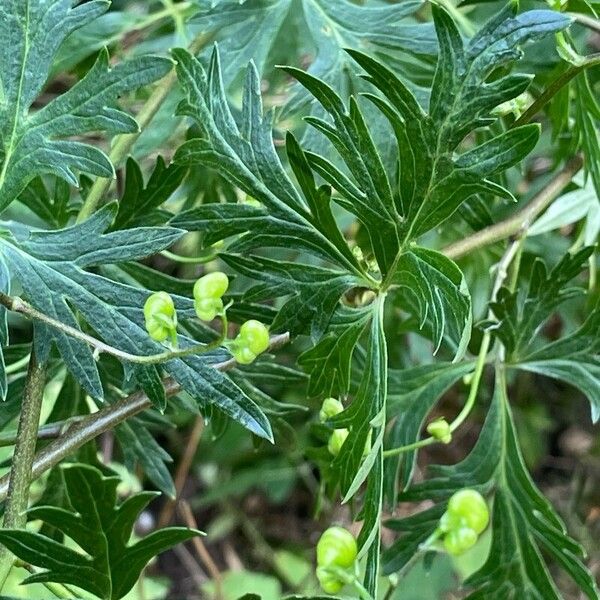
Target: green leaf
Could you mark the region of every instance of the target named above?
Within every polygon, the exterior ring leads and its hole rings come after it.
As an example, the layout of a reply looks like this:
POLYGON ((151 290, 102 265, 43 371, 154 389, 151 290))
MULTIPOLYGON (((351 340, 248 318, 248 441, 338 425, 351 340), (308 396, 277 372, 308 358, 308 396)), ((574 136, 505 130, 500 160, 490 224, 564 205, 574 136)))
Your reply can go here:
POLYGON ((168 200, 181 183, 187 170, 174 164, 166 166, 163 158, 159 157, 145 187, 141 170, 137 162, 132 158, 128 159, 126 165, 124 191, 118 206, 118 210, 113 229, 120 229, 146 225, 156 225, 164 223, 170 215, 160 214, 159 207, 168 200))
POLYGON ((470 339, 472 324, 471 299, 463 274, 454 262, 437 251, 415 246, 399 256, 392 282, 400 287, 400 296, 407 309, 419 318, 421 329, 427 323, 431 330, 436 352, 446 334, 455 352, 455 361, 463 357, 470 339))
POLYGON ((383 325, 384 298, 379 297, 372 306, 372 319, 365 363, 367 369, 362 374, 360 386, 350 406, 330 421, 335 428, 344 427, 350 428, 349 433, 338 455, 332 463, 332 469, 337 473, 344 496, 344 501, 348 501, 357 491, 360 485, 367 479, 367 486, 362 508, 356 520, 363 520, 363 525, 358 538, 359 556, 366 556, 365 585, 373 597, 377 596, 380 554, 381 517, 383 502, 383 453, 382 442, 385 425, 388 362, 386 341, 383 325), (363 459, 363 453, 370 435, 372 440, 372 446, 368 455, 363 459))
POLYGON ((538 125, 527 125, 499 134, 475 148, 459 153, 459 145, 468 134, 497 120, 491 113, 495 107, 517 96, 528 87, 530 76, 502 74, 490 81, 488 76, 521 56, 519 45, 564 28, 569 24, 569 19, 553 11, 531 11, 512 17, 516 4, 512 4, 491 20, 465 45, 454 22, 444 10, 436 5, 432 7, 440 48, 440 52, 429 105, 429 114, 423 110, 410 90, 393 72, 374 59, 356 50, 349 50, 350 54, 366 72, 365 78, 379 89, 386 99, 371 94, 367 95, 391 122, 397 138, 399 163, 399 193, 395 200, 402 222, 399 228, 399 238, 404 243, 436 227, 451 215, 467 199, 475 194, 485 194, 512 199, 512 194, 489 178, 520 162, 535 146, 539 133, 538 125))
POLYGON ((596 95, 592 90, 587 71, 583 71, 575 80, 575 87, 577 91, 575 100, 576 118, 576 132, 586 156, 585 168, 591 179, 595 189, 597 198, 600 198, 600 135, 598 131, 598 122, 600 118, 600 106, 596 95))
POLYGON ((366 326, 367 321, 370 316, 370 310, 366 309, 362 311, 347 309, 340 305, 332 318, 328 334, 310 349, 301 354, 297 363, 308 372, 310 377, 308 393, 310 397, 323 396, 333 396, 337 397, 348 393, 350 385, 350 375, 353 352, 366 326))
POLYGON ((319 102, 333 120, 333 125, 324 119, 309 116, 306 120, 331 142, 352 175, 352 180, 327 159, 312 153, 307 153, 310 166, 334 188, 341 193, 334 200, 350 212, 355 214, 368 231, 372 248, 382 273, 386 274, 398 253, 400 247, 396 226, 400 219, 394 203, 392 185, 374 141, 356 101, 351 97, 348 108, 334 90, 324 82, 299 69, 287 67, 284 69, 298 80, 319 102))
POLYGON ((326 329, 343 293, 349 289, 360 284, 360 279, 344 272, 302 264, 257 257, 247 258, 235 255, 223 255, 222 258, 239 273, 264 282, 254 285, 243 295, 247 301, 258 301, 285 296, 291 296, 280 309, 272 326, 275 331, 288 331, 292 334, 308 333, 315 339, 319 339, 326 329))
POLYGON ((146 427, 139 419, 131 418, 127 421, 122 423, 115 429, 115 433, 123 452, 126 463, 130 470, 134 471, 136 464, 139 464, 150 481, 159 489, 171 498, 175 498, 176 492, 173 480, 165 463, 173 461, 170 455, 160 446, 146 427))
POLYGON ((598 195, 590 178, 584 185, 583 178, 578 175, 572 181, 582 186, 578 189, 567 192, 555 200, 550 206, 532 225, 528 231, 528 237, 532 237, 573 224, 585 218, 583 241, 585 246, 593 246, 600 235, 600 204, 598 200, 598 195))
POLYGON ((51 506, 38 506, 27 511, 32 519, 41 519, 48 525, 55 527, 76 542, 85 554, 73 550, 43 535, 29 531, 4 529, 0 531, 0 540, 15 556, 45 570, 25 578, 24 583, 55 582, 74 585, 106 600, 118 600, 127 594, 150 559, 170 548, 201 533, 196 530, 181 528, 166 528, 155 532, 128 546, 135 522, 140 513, 155 496, 154 492, 142 492, 117 504, 116 488, 119 481, 117 477, 105 477, 96 469, 87 465, 76 464, 62 467, 68 498, 73 511, 51 506))
MULTIPOLYGON (((143 305, 149 294, 148 290, 119 283, 84 269, 107 263, 134 261, 156 253, 170 246, 181 237, 183 231, 167 227, 127 229, 105 233, 115 218, 116 208, 114 203, 104 207, 83 223, 58 231, 33 231, 27 239, 0 237, 0 248, 11 273, 21 283, 24 297, 40 312, 72 327, 80 328, 75 311, 103 341, 132 355, 164 353, 165 347, 150 339, 144 326, 143 305)), ((271 439, 270 427, 264 413, 225 375, 210 365, 224 358, 222 349, 202 355, 191 355, 166 362, 163 367, 198 403, 201 408, 217 403, 221 410, 259 436, 271 439)), ((90 347, 61 330, 36 323, 35 342, 39 360, 45 360, 53 343, 68 367, 83 387, 93 398, 102 399, 103 392, 94 355, 90 347)), ((158 373, 155 366, 145 366, 145 371, 137 367, 136 375, 143 388, 156 390, 150 395, 161 405, 165 397, 157 388, 158 373)), ((194 318, 193 301, 189 298, 174 296, 181 320, 194 318)), ((179 341, 181 347, 192 345, 195 341, 181 334, 179 341)))
POLYGON ((600 329, 600 307, 597 306, 582 326, 572 334, 554 342, 520 359, 514 367, 564 381, 578 389, 587 397, 591 405, 592 421, 597 422, 600 418, 600 337, 598 333, 600 329))
POLYGON ((60 139, 100 130, 110 133, 131 133, 139 131, 135 120, 115 106, 115 100, 123 93, 140 87, 162 77, 172 66, 168 59, 150 56, 140 56, 109 68, 107 51, 102 52, 96 62, 81 81, 37 111, 29 113, 30 107, 40 93, 48 77, 53 59, 60 44, 70 33, 95 19, 109 7, 105 0, 95 0, 74 6, 72 0, 8 0, 0 5, 0 38, 6 41, 0 52, 0 129, 2 166, 0 172, 0 210, 6 208, 23 190, 31 179, 40 174, 51 173, 74 185, 79 184, 74 169, 102 177, 114 177, 114 169, 105 153, 93 146, 80 142, 60 139))
POLYGON ((536 258, 529 276, 528 288, 523 299, 518 292, 511 292, 506 288, 500 289, 496 301, 490 305, 498 321, 491 326, 496 334, 513 358, 519 356, 528 349, 540 328, 556 308, 569 299, 584 294, 584 289, 580 287, 567 287, 568 283, 579 274, 594 249, 589 247, 572 254, 567 253, 549 273, 543 260, 536 258))
MULTIPOLYGON (((174 160, 180 164, 201 163, 214 169, 231 183, 264 205, 265 209, 233 204, 204 206, 175 218, 173 222, 192 230, 206 228, 211 242, 252 229, 253 235, 244 235, 229 249, 243 253, 260 246, 297 246, 354 272, 359 271, 358 265, 339 232, 332 234, 335 224, 330 218, 323 227, 316 213, 315 202, 320 204, 319 210, 327 212, 330 191, 316 190, 310 174, 303 176, 303 188, 307 194, 306 202, 301 196, 284 169, 274 147, 271 132, 271 115, 263 116, 258 74, 252 63, 248 68, 243 100, 242 123, 238 126, 228 105, 224 90, 218 51, 214 49, 208 74, 198 60, 183 50, 174 50, 178 76, 187 98, 179 106, 178 112, 193 117, 201 132, 200 137, 189 140, 177 150, 174 160)), ((303 158, 297 152, 297 161, 303 158)))
POLYGON ((36 177, 27 186, 23 192, 19 195, 19 201, 29 208, 34 214, 40 218, 47 224, 55 228, 61 228, 66 226, 71 216, 76 212, 76 208, 70 206, 70 192, 69 185, 63 180, 58 178, 54 178, 54 186, 46 186, 41 177, 36 177))
POLYGON ((404 534, 384 552, 385 571, 389 573, 399 570, 408 562, 418 547, 436 528, 450 496, 458 490, 467 487, 474 488, 485 494, 494 493, 492 521, 492 547, 484 565, 465 581, 465 587, 471 592, 467 598, 480 600, 487 599, 498 600, 510 597, 536 600, 549 599, 560 600, 561 596, 542 557, 542 552, 569 574, 591 600, 598 598, 598 590, 591 575, 581 562, 584 556, 583 548, 567 535, 564 525, 550 504, 536 487, 525 466, 519 446, 506 393, 506 383, 501 366, 496 375, 496 388, 493 401, 479 439, 470 454, 456 466, 431 466, 432 477, 422 483, 416 484, 400 495, 400 501, 415 502, 431 498, 436 505, 406 519, 388 521, 387 526, 404 534))
MULTIPOLYGON (((432 54, 435 50, 435 40, 429 25, 410 23, 407 19, 423 5, 420 0, 406 0, 397 6, 358 6, 346 0, 331 2, 324 0, 303 0, 296 2, 289 0, 246 0, 241 3, 236 0, 226 0, 213 7, 199 2, 199 10, 191 21, 207 31, 215 31, 224 56, 230 57, 225 66, 224 77, 226 83, 230 84, 251 60, 262 73, 270 66, 267 61, 275 49, 282 53, 276 42, 285 34, 287 63, 296 64, 307 50, 302 28, 294 23, 297 11, 312 38, 315 53, 309 72, 327 81, 337 89, 341 89, 348 76, 348 61, 341 51, 344 47, 366 47, 375 52, 381 50, 432 54)), ((291 101, 296 109, 307 98, 298 94, 291 101)))

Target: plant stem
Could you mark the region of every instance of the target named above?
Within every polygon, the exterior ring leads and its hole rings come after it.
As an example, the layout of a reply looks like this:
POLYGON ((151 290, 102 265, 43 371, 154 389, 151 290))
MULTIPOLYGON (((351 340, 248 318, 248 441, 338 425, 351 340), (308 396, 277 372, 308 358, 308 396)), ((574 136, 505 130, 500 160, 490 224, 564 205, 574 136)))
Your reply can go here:
MULTIPOLYGON (((470 414, 475 404, 480 387, 481 380, 487 360, 491 342, 491 330, 487 329, 483 336, 474 372, 470 384, 469 394, 463 408, 449 426, 452 433, 458 429, 470 414)), ((520 237, 511 242, 497 266, 497 272, 490 298, 490 302, 494 302, 500 289, 508 276, 511 263, 516 259, 520 261, 520 254, 522 247, 522 239, 520 237)), ((437 438, 431 436, 407 445, 389 449, 383 452, 384 459, 440 442, 437 438)), ((494 315, 490 308, 488 312, 488 319, 493 319, 494 315)))
POLYGON ((177 469, 174 482, 175 490, 175 497, 169 498, 163 506, 158 519, 158 530, 166 527, 171 521, 182 491, 186 481, 204 429, 204 418, 199 414, 195 419, 192 430, 187 441, 185 448, 177 469))
POLYGON ((204 264, 212 261, 216 259, 219 253, 212 248, 208 248, 205 250, 205 254, 193 257, 184 256, 176 254, 166 250, 162 251, 160 254, 165 257, 175 262, 178 262, 184 264, 204 264))
POLYGON ((513 236, 520 236, 520 232, 526 230, 537 216, 551 204, 565 186, 569 184, 574 176, 583 167, 583 158, 579 154, 568 162, 565 166, 545 188, 541 191, 524 207, 513 215, 502 221, 487 227, 462 240, 452 244, 441 250, 448 258, 457 259, 479 248, 504 240, 513 236))
MULTIPOLYGON (((7 497, 3 527, 9 529, 19 529, 25 527, 27 519, 25 512, 27 508, 29 495, 29 489, 32 478, 32 466, 34 459, 36 443, 45 383, 45 367, 37 362, 35 355, 32 351, 24 390, 18 428, 18 434, 12 460, 7 486, 7 497)), ((13 564, 13 555, 5 548, 0 548, 0 591, 2 588, 13 564)))
MULTIPOLYGON (((64 430, 68 423, 68 421, 62 421, 41 426, 38 430, 37 435, 37 440, 45 440, 54 439, 60 435, 64 430)), ((13 446, 19 438, 19 431, 8 431, 0 433, 0 447, 13 446)))
MULTIPOLYGON (((130 417, 152 407, 152 403, 143 392, 138 391, 96 412, 77 421, 67 429, 61 437, 55 440, 38 453, 33 460, 32 471, 32 481, 76 450, 102 433, 113 428, 130 417)), ((171 378, 166 378, 163 383, 167 397, 173 396, 181 391, 181 386, 171 378)), ((275 350, 289 341, 289 334, 285 333, 271 337, 269 350, 275 350)), ((226 371, 234 368, 237 364, 233 358, 211 366, 220 371, 226 371)), ((8 476, 0 478, 0 500, 7 496, 8 489, 8 476)))
MULTIPOLYGON (((154 91, 136 116, 136 120, 139 126, 139 131, 131 134, 122 134, 116 137, 109 155, 110 162, 116 167, 124 160, 143 130, 153 118, 178 79, 174 69, 156 84, 154 91)), ((77 217, 77 223, 84 221, 95 211, 111 184, 112 179, 98 177, 93 184, 77 217)), ((206 34, 201 34, 195 38, 189 47, 189 51, 193 54, 197 54, 201 48, 205 45, 209 38, 206 34)))
POLYGON ((593 30, 598 33, 600 33, 600 20, 591 16, 581 14, 577 13, 570 13, 565 13, 572 18, 578 23, 593 30))
POLYGON ((0 292, 0 303, 10 310, 40 321, 90 345, 99 352, 104 352, 124 361, 142 364, 157 364, 178 358, 195 354, 201 354, 220 347, 225 339, 227 318, 222 317, 222 327, 224 331, 219 338, 209 343, 195 344, 186 348, 171 350, 151 355, 139 355, 128 353, 103 342, 92 336, 87 334, 76 328, 63 323, 42 313, 20 298, 14 298, 0 292))
POLYGON ((510 127, 513 128, 528 123, 552 98, 563 86, 567 84, 580 73, 586 69, 600 64, 600 53, 588 56, 579 63, 571 66, 563 73, 554 80, 530 106, 510 127))

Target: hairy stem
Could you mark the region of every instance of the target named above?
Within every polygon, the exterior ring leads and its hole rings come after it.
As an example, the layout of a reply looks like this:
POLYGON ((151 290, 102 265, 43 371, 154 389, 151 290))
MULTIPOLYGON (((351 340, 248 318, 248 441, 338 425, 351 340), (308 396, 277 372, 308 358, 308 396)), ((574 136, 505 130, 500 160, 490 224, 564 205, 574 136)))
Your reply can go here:
POLYGON ((442 250, 445 255, 453 259, 459 258, 479 248, 513 237, 517 237, 532 224, 533 220, 551 204, 565 186, 569 184, 574 176, 583 167, 583 158, 578 155, 569 161, 566 165, 543 190, 539 193, 525 206, 509 218, 483 229, 464 239, 451 244, 442 250))
MULTIPOLYGON (((151 407, 152 403, 144 393, 140 391, 77 421, 66 430, 62 435, 47 446, 34 457, 32 468, 32 479, 37 478, 73 452, 102 433, 111 429, 127 419, 151 407)), ((180 385, 170 377, 162 381, 168 397, 177 394, 181 389, 180 385)), ((289 341, 289 334, 283 333, 272 337, 270 341, 270 350, 275 350, 289 341)), ((234 359, 212 365, 216 370, 226 371, 235 367, 237 363, 234 359)), ((0 478, 0 500, 6 497, 9 488, 8 477, 0 478)))
MULTIPOLYGON (((18 529, 25 527, 27 518, 25 513, 28 503, 30 484, 33 478, 32 471, 45 382, 45 369, 43 365, 39 365, 32 351, 27 375, 19 420, 18 431, 10 472, 6 478, 7 482, 6 504, 3 524, 3 528, 18 529)), ((0 590, 2 589, 13 563, 13 555, 5 548, 0 548, 0 590)))
MULTIPOLYGON (((110 152, 109 157, 112 164, 117 166, 124 160, 143 130, 151 121, 177 81, 177 76, 174 69, 157 83, 154 91, 135 118, 140 128, 138 132, 130 134, 123 134, 116 137, 110 152)), ((77 218, 77 222, 81 222, 88 218, 96 209, 109 188, 112 180, 108 178, 97 177, 88 194, 77 218)), ((189 51, 195 55, 207 42, 210 37, 205 34, 201 34, 189 45, 189 51)))
POLYGON ((159 364, 173 359, 196 354, 201 354, 220 347, 224 341, 227 329, 227 320, 225 315, 221 316, 222 332, 218 339, 206 344, 205 343, 195 344, 186 348, 167 351, 151 355, 138 355, 129 353, 114 347, 76 328, 63 323, 42 313, 20 298, 15 298, 0 292, 0 303, 9 309, 44 323, 63 332, 71 337, 82 341, 88 344, 99 352, 109 354, 121 360, 141 364, 159 364))

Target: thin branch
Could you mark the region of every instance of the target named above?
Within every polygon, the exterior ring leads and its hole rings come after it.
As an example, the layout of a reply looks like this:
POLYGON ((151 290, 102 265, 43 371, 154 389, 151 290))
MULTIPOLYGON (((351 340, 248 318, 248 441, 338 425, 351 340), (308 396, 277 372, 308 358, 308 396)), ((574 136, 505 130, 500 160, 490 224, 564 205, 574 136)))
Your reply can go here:
MULTIPOLYGON (((37 440, 50 440, 59 437, 64 431, 68 425, 68 421, 59 421, 61 422, 50 423, 39 428, 37 435, 37 440)), ((19 434, 18 430, 14 431, 0 432, 0 447, 3 447, 15 445, 16 441, 18 440, 19 434)))
POLYGON ((528 123, 556 94, 562 87, 570 82, 575 77, 586 69, 600 64, 600 53, 598 54, 593 54, 583 59, 577 64, 572 65, 563 73, 554 80, 531 105, 512 125, 513 128, 528 123))
MULTIPOLYGON (((200 536, 195 536, 191 541, 198 556, 205 566, 215 585, 215 600, 223 600, 223 588, 222 590, 223 578, 221 572, 208 551, 200 536)), ((187 527, 198 530, 198 525, 188 502, 182 499, 178 505, 179 511, 187 527)))
MULTIPOLYGON (((127 155, 143 130, 151 121, 177 81, 176 70, 172 69, 161 81, 157 83, 154 91, 136 117, 139 128, 138 133, 122 134, 116 137, 109 155, 110 160, 113 165, 118 166, 127 155)), ((81 222, 88 218, 96 209, 109 188, 112 180, 108 178, 97 177, 88 194, 77 218, 77 222, 81 222)), ((197 54, 210 39, 209 35, 202 33, 189 45, 189 51, 193 54, 197 54)))
POLYGON ((594 32, 600 33, 600 20, 591 16, 575 13, 570 12, 566 14, 572 18, 581 25, 593 30, 594 32))
POLYGON ((20 298, 10 296, 0 291, 0 303, 10 310, 19 313, 57 329, 70 336, 86 343, 99 352, 109 354, 121 360, 134 363, 145 364, 159 364, 173 359, 196 354, 201 354, 217 348, 223 343, 227 325, 226 319, 222 316, 222 335, 216 340, 207 344, 195 344, 186 348, 175 350, 171 350, 151 355, 138 355, 126 352, 112 346, 76 328, 63 323, 39 311, 20 298))
POLYGON ((583 158, 578 155, 569 161, 565 167, 556 175, 554 179, 523 208, 505 220, 485 228, 462 240, 451 244, 441 251, 451 259, 457 259, 479 248, 513 237, 518 237, 521 232, 529 227, 536 217, 552 203, 565 186, 569 184, 575 175, 583 167, 583 158))
MULTIPOLYGON (((5 477, 6 483, 6 504, 4 516, 3 527, 9 529, 20 529, 25 527, 27 519, 25 512, 28 504, 30 483, 33 479, 32 471, 46 377, 45 367, 37 362, 35 355, 32 351, 30 360, 19 419, 18 432, 10 473, 5 477)), ((13 557, 7 548, 3 547, 0 551, 0 590, 2 589, 13 563, 13 557)))
MULTIPOLYGON (((32 481, 86 443, 92 440, 105 431, 113 428, 127 419, 151 407, 152 403, 144 393, 139 391, 76 422, 67 429, 62 436, 53 441, 36 455, 32 467, 32 481)), ((181 386, 171 378, 166 378, 163 383, 167 397, 175 395, 181 391, 181 386)), ((289 342, 289 333, 272 336, 270 343, 270 350, 274 350, 289 342)), ((212 366, 221 372, 229 370, 236 366, 237 362, 233 358, 212 366)), ((4 499, 8 491, 8 475, 0 479, 0 500, 4 499)))
POLYGON ((199 443, 204 429, 204 420, 202 416, 197 416, 187 442, 181 459, 178 466, 175 477, 175 497, 168 500, 164 505, 160 513, 158 520, 158 528, 161 529, 167 526, 172 519, 178 501, 186 481, 199 443))

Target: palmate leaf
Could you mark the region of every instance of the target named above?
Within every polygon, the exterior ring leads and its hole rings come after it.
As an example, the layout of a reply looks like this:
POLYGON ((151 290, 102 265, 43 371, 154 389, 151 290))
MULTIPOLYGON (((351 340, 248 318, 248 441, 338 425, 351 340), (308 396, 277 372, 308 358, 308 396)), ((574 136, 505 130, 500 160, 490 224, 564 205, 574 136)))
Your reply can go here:
POLYGON ((128 545, 136 519, 149 502, 157 495, 153 492, 144 492, 131 496, 118 505, 116 490, 119 481, 118 477, 105 477, 96 468, 82 464, 73 464, 63 467, 63 472, 67 495, 71 510, 50 506, 36 506, 28 511, 30 518, 42 520, 45 524, 56 528, 75 541, 85 554, 71 549, 48 537, 31 531, 5 529, 0 531, 0 541, 19 558, 45 570, 28 577, 23 583, 55 582, 74 585, 106 600, 118 600, 127 594, 150 559, 176 545, 202 533, 196 530, 174 527, 159 530, 132 544, 128 545))
MULTIPOLYGON (((179 164, 201 163, 213 168, 234 185, 264 205, 264 209, 235 204, 218 207, 203 207, 176 217, 172 222, 187 226, 190 230, 207 227, 212 241, 255 228, 261 235, 256 242, 254 236, 244 236, 239 245, 232 248, 246 251, 258 246, 290 247, 290 243, 351 271, 359 271, 357 262, 347 246, 332 217, 322 216, 330 211, 327 190, 316 187, 308 176, 304 182, 306 200, 300 195, 283 167, 273 144, 270 115, 263 117, 258 73, 252 64, 248 69, 244 94, 242 122, 239 126, 233 116, 224 91, 218 49, 214 51, 207 73, 198 60, 184 50, 173 50, 177 63, 178 76, 187 98, 179 105, 179 113, 191 116, 196 122, 201 132, 200 137, 188 141, 179 148, 174 159, 179 164), (221 230, 210 229, 209 221, 224 219, 231 222, 230 226, 219 224, 221 230)), ((297 160, 304 159, 301 153, 297 160)))
POLYGON ((531 78, 521 74, 499 76, 489 83, 490 74, 521 56, 519 46, 525 42, 565 28, 569 23, 569 19, 553 11, 531 11, 512 17, 517 5, 512 3, 491 20, 465 45, 454 22, 446 12, 435 4, 432 8, 440 49, 428 112, 423 110, 412 93, 396 75, 377 61, 356 50, 348 51, 366 72, 365 78, 379 89, 386 100, 372 94, 368 96, 381 110, 393 126, 398 142, 399 170, 398 192, 394 197, 398 214, 403 218, 398 233, 402 244, 436 227, 447 218, 468 198, 476 193, 512 198, 510 192, 488 178, 518 163, 534 148, 540 130, 535 124, 518 127, 491 138, 482 144, 456 155, 459 145, 470 132, 493 123, 492 110, 500 104, 517 96, 527 88, 531 78))
POLYGON ((431 468, 432 478, 411 487, 398 498, 403 501, 433 500, 436 504, 427 510, 405 519, 388 521, 387 525, 403 535, 384 552, 385 572, 392 573, 403 567, 420 545, 436 528, 450 496, 458 490, 467 487, 474 488, 485 494, 493 493, 492 546, 486 563, 463 584, 470 592, 467 598, 475 600, 517 598, 525 600, 560 600, 561 596, 542 557, 542 553, 555 562, 571 576, 589 599, 598 599, 598 590, 592 576, 581 561, 584 556, 583 548, 567 535, 564 525, 550 504, 536 487, 525 467, 519 446, 506 393, 506 383, 500 366, 496 376, 496 388, 491 407, 477 443, 469 455, 455 466, 436 466, 431 468))
MULTIPOLYGON (((201 130, 201 137, 185 143, 177 152, 175 160, 181 163, 199 162, 212 167, 264 206, 230 203, 206 204, 176 216, 170 223, 175 226, 204 232, 207 244, 231 237, 227 251, 244 254, 239 260, 245 274, 274 282, 281 279, 280 267, 273 262, 246 258, 248 252, 260 247, 279 247, 300 249, 345 269, 349 275, 331 274, 328 283, 324 284, 325 270, 318 273, 319 289, 311 290, 307 279, 303 285, 306 291, 296 296, 295 303, 284 305, 285 314, 278 317, 277 324, 290 323, 289 318, 298 303, 314 294, 320 297, 327 296, 328 310, 319 316, 318 324, 305 322, 304 331, 310 331, 314 337, 324 332, 330 315, 341 293, 354 286, 372 287, 373 280, 366 277, 340 232, 330 209, 331 187, 317 186, 313 169, 338 191, 335 201, 357 216, 368 227, 373 248, 383 274, 392 267, 397 271, 392 283, 404 291, 407 311, 416 311, 422 325, 428 321, 437 347, 445 333, 459 356, 464 349, 470 330, 470 300, 459 269, 448 259, 432 251, 412 248, 401 256, 397 229, 401 220, 396 210, 391 183, 357 104, 352 102, 348 113, 339 96, 323 82, 301 71, 290 70, 333 115, 336 127, 314 119, 310 122, 328 133, 353 176, 352 180, 326 159, 302 149, 293 137, 288 135, 286 147, 290 164, 302 195, 292 183, 273 148, 269 120, 262 117, 257 75, 253 67, 249 66, 244 97, 242 124, 237 124, 227 106, 220 73, 218 54, 214 54, 208 74, 186 51, 176 51, 179 75, 188 96, 180 111, 194 117, 201 130), (434 302, 432 311, 425 308, 434 302)), ((300 311, 294 331, 298 332, 307 312, 300 311)), ((313 267, 298 265, 297 270, 317 272, 313 267)), ((280 296, 284 289, 278 283, 276 288, 280 296)), ((227 259, 234 267, 236 257, 227 259)), ((295 290, 288 284, 286 294, 295 290)))
POLYGON ((521 357, 514 366, 519 369, 525 370, 566 382, 578 389, 587 397, 591 405, 592 422, 597 422, 600 418, 600 307, 597 305, 584 324, 572 334, 526 356, 521 357))
MULTIPOLYGON (((84 269, 99 265, 139 260, 171 246, 185 232, 168 227, 127 229, 105 233, 114 220, 117 206, 113 203, 104 207, 85 222, 69 228, 53 231, 32 231, 25 239, 6 236, 0 238, 0 250, 12 275, 21 285, 24 297, 42 313, 72 327, 79 328, 76 312, 103 341, 126 352, 138 355, 163 353, 165 348, 151 339, 144 328, 143 305, 150 292, 145 289, 119 283, 84 269)), ((193 355, 168 361, 162 366, 202 407, 213 404, 256 434, 271 439, 270 427, 264 413, 225 375, 210 366, 226 357, 224 351, 218 350, 204 355, 193 355)), ((36 352, 41 361, 45 361, 54 342, 65 363, 83 387, 93 398, 102 399, 103 391, 95 359, 89 346, 58 329, 37 323, 35 329, 36 352)), ((159 369, 151 365, 134 365, 134 374, 142 388, 160 403, 158 408, 164 408, 164 394, 160 395, 159 369)), ((182 319, 194 317, 192 299, 175 296, 175 303, 182 319)), ((194 343, 191 339, 179 335, 181 348, 194 343)), ((125 363, 129 373, 133 365, 125 363)))
POLYGON ((542 259, 536 259, 531 272, 525 297, 521 298, 517 292, 511 292, 506 288, 502 288, 498 293, 496 301, 490 306, 499 322, 492 325, 494 331, 514 360, 529 348, 540 328, 556 308, 569 299, 582 295, 585 290, 581 287, 573 286, 567 287, 568 283, 580 273, 593 251, 593 246, 581 250, 572 255, 567 253, 550 272, 542 259))
MULTIPOLYGON (((345 47, 367 47, 375 51, 381 50, 432 54, 436 48, 434 35, 429 25, 412 22, 408 18, 422 6, 421 0, 405 0, 397 6, 358 6, 347 0, 332 2, 325 0, 227 0, 216 3, 197 2, 199 9, 191 21, 207 31, 215 31, 224 56, 230 57, 224 68, 224 80, 228 85, 252 60, 262 73, 268 65, 267 60, 275 49, 280 56, 281 48, 277 46, 277 40, 285 26, 294 21, 295 9, 301 7, 301 17, 313 42, 315 50, 310 72, 327 81, 337 89, 341 89, 348 74, 348 61, 341 51, 345 47)), ((285 40, 286 61, 291 64, 297 64, 310 45, 299 28, 299 23, 295 23, 293 33, 288 30, 285 40)), ((302 99, 296 95, 291 102, 297 107, 302 99)), ((303 93, 302 101, 308 98, 303 93)))
POLYGON ((88 23, 108 9, 109 1, 97 0, 80 4, 77 0, 6 0, 0 4, 0 37, 4 42, 0 51, 0 135, 1 141, 0 158, 2 165, 0 172, 0 210, 4 209, 20 194, 31 179, 43 173, 51 173, 74 185, 79 184, 74 169, 102 177, 114 177, 114 169, 106 154, 99 149, 82 142, 58 139, 100 130, 110 133, 131 133, 139 130, 135 120, 115 106, 117 96, 160 78, 172 67, 167 58, 140 56, 109 68, 107 52, 102 52, 94 65, 80 82, 36 112, 30 112, 30 107, 40 93, 49 74, 53 59, 60 44, 71 32, 88 23))

